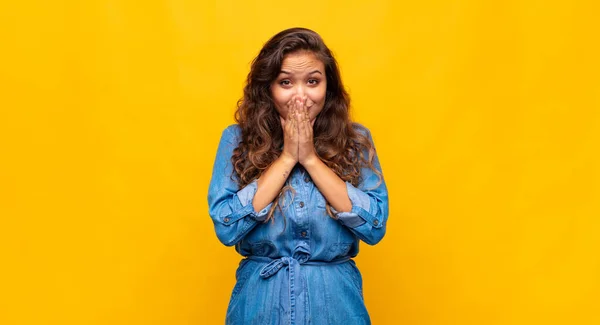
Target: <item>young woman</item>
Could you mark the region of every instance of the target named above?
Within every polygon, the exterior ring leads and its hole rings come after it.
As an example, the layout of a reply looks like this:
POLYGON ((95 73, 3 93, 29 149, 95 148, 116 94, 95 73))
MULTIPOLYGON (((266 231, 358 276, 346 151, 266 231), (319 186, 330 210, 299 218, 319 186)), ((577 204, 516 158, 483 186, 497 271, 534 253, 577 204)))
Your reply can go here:
POLYGON ((319 35, 308 29, 294 28, 280 32, 268 41, 254 60, 236 114, 237 124, 229 126, 223 131, 215 161, 208 195, 209 211, 218 238, 224 245, 233 246, 243 256, 236 273, 237 282, 231 296, 226 317, 226 324, 344 324, 348 325, 371 324, 363 299, 362 277, 352 258, 358 254, 359 239, 373 246, 384 237, 388 215, 388 193, 370 133, 366 128, 349 120, 349 98, 342 83, 336 61, 319 35))

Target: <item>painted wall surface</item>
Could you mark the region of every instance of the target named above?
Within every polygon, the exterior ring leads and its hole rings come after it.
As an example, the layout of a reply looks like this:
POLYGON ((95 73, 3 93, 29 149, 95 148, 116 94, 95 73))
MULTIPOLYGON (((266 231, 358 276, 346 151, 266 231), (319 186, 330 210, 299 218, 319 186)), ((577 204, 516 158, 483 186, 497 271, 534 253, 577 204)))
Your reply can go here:
POLYGON ((30 1, 1 1, 0 16, 0 324, 103 324, 222 324, 240 256, 217 241, 207 209, 206 195, 220 131, 233 122, 233 113, 252 60, 267 39, 284 28, 302 26, 319 32, 338 58, 344 81, 352 96, 352 117, 372 130, 390 193, 390 214, 387 236, 376 247, 363 244, 356 262, 363 273, 365 299, 374 324, 446 325, 547 324, 600 324, 600 41, 600 5, 595 1, 478 0, 285 2, 149 0, 145 1, 30 1))

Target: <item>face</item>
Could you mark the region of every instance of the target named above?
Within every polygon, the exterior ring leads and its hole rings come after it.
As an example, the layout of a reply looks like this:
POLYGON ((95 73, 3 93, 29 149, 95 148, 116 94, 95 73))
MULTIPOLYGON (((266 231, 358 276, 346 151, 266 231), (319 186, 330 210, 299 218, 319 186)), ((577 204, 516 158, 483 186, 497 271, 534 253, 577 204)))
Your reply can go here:
POLYGON ((300 51, 288 54, 284 58, 280 73, 276 79, 271 83, 271 94, 276 108, 280 116, 287 118, 288 111, 287 104, 295 95, 303 96, 307 96, 306 105, 308 108, 309 118, 312 123, 324 107, 327 85, 324 64, 316 57, 314 53, 307 51, 300 51))

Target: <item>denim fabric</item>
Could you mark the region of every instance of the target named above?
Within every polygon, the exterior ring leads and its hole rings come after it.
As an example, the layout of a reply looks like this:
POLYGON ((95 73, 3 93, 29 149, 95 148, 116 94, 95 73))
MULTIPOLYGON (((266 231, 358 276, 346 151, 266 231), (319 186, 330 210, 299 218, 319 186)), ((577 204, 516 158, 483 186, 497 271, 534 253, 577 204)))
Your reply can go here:
MULTIPOLYGON (((364 303, 361 274, 352 258, 358 254, 360 240, 372 245, 378 243, 385 234, 388 215, 388 195, 384 179, 378 186, 379 178, 370 168, 362 168, 360 182, 356 187, 346 181, 347 191, 352 204, 351 212, 334 212, 338 218, 334 219, 328 216, 325 209, 326 201, 311 179, 307 171, 297 163, 286 181, 294 188, 295 193, 287 192, 282 202, 282 210, 276 209, 273 220, 264 222, 272 203, 260 211, 254 209, 252 202, 257 186, 256 180, 240 189, 235 181, 231 157, 239 141, 241 132, 238 125, 231 125, 223 131, 216 157, 208 193, 209 213, 213 221, 217 237, 226 246, 235 246, 236 251, 245 258, 241 260, 236 273, 236 283, 232 291, 226 317, 226 324, 258 325, 273 324, 348 324, 370 324, 370 319, 364 303)), ((357 124, 357 129, 372 138, 367 129, 357 124)), ((377 170, 382 171, 376 155, 373 163, 377 170)))

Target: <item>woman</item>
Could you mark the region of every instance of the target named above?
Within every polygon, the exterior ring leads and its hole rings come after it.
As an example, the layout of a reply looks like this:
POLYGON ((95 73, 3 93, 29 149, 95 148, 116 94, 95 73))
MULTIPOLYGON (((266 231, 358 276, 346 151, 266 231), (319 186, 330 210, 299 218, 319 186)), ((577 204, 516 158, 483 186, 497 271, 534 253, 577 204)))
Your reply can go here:
POLYGON ((236 251, 246 258, 241 261, 236 273, 237 282, 231 296, 226 317, 226 324, 371 324, 363 299, 361 274, 352 259, 359 251, 359 239, 373 246, 384 237, 388 213, 388 197, 380 166, 369 130, 349 120, 349 98, 343 86, 335 59, 318 34, 308 29, 294 28, 280 32, 268 41, 253 62, 236 114, 237 124, 227 127, 222 134, 215 161, 208 195, 209 209, 218 239, 227 246, 235 245, 236 251))

